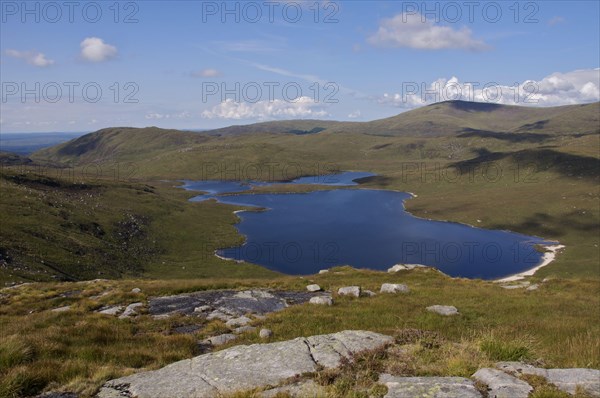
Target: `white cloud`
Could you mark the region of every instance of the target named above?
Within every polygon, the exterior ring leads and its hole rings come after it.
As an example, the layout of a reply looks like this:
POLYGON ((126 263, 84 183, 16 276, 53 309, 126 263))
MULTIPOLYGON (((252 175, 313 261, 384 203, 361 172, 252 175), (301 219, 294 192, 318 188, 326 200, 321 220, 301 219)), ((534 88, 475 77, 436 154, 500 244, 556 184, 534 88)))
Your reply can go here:
POLYGON ((102 62, 114 58, 117 54, 117 47, 105 43, 102 39, 95 37, 91 37, 83 40, 80 44, 81 50, 81 54, 82 58, 88 61, 93 62, 102 62))
POLYGON ((149 113, 145 115, 145 119, 153 120, 168 119, 182 119, 192 117, 189 113, 184 111, 184 112, 173 114, 150 113, 149 113))
POLYGON ((14 58, 21 59, 25 60, 28 64, 38 67, 46 67, 54 64, 54 60, 46 58, 45 54, 37 52, 31 51, 20 51, 12 49, 6 50, 6 55, 14 58))
POLYGON ((374 46, 383 47, 399 48, 404 47, 409 48, 430 50, 451 49, 462 49, 474 51, 481 51, 490 48, 483 41, 473 38, 471 30, 466 27, 456 30, 451 27, 436 24, 426 19, 419 14, 408 14, 403 13, 397 15, 392 18, 383 19, 380 23, 378 31, 369 37, 367 41, 374 46))
POLYGON ((205 69, 191 72, 191 76, 193 77, 200 78, 210 78, 219 77, 221 76, 221 72, 219 70, 210 68, 209 69, 205 69))
POLYGON ((277 99, 272 101, 261 101, 254 103, 236 102, 232 99, 227 99, 209 110, 202 111, 202 117, 209 119, 217 118, 224 119, 256 119, 260 120, 279 119, 298 118, 321 117, 329 116, 329 114, 311 98, 307 97, 299 97, 296 101, 292 102, 277 99))
POLYGON ((387 94, 377 99, 379 103, 409 109, 437 102, 451 100, 461 100, 515 105, 536 106, 553 106, 586 103, 600 101, 600 68, 593 69, 577 70, 566 73, 554 73, 539 80, 527 80, 511 86, 498 84, 493 82, 461 82, 455 76, 449 79, 441 78, 428 84, 424 83, 410 82, 403 85, 404 93, 387 94))
POLYGON ((356 110, 348 114, 348 118, 353 119, 360 118, 361 116, 361 112, 360 110, 356 110))

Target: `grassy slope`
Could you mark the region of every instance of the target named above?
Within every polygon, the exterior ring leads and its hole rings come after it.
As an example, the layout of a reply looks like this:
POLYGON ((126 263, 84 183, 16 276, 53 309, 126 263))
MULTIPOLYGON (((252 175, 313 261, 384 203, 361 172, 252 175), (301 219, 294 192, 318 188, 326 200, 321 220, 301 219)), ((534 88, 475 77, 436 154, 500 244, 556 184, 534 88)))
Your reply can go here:
MULTIPOLYGON (((366 329, 394 335, 405 335, 408 329, 428 330, 438 334, 435 338, 415 339, 393 363, 393 371, 405 375, 439 375, 470 376, 478 367, 489 366, 493 361, 522 359, 546 366, 565 367, 600 367, 600 346, 596 337, 600 331, 596 316, 600 303, 599 282, 588 280, 554 280, 544 283, 537 291, 505 290, 490 282, 450 279, 434 271, 415 271, 396 274, 338 268, 327 274, 304 278, 284 276, 268 281, 261 279, 216 279, 99 281, 94 283, 36 284, 0 291, 0 328, 3 337, 0 343, 0 396, 9 397, 35 393, 45 388, 81 392, 88 397, 106 380, 148 368, 155 368, 199 354, 196 340, 228 330, 221 321, 208 322, 202 319, 177 317, 167 320, 156 320, 146 315, 125 321, 91 312, 104 305, 132 303, 153 296, 216 288, 248 289, 258 287, 279 289, 302 290, 308 283, 315 282, 333 291, 342 286, 355 284, 376 291, 383 282, 406 283, 412 291, 406 295, 378 295, 372 298, 353 299, 336 297, 332 308, 306 304, 275 313, 253 324, 274 330, 274 341, 350 329, 366 329), (435 304, 452 304, 459 308, 461 316, 447 318, 428 313, 424 307, 435 304), (192 336, 170 333, 175 326, 198 324, 203 328, 192 336), (48 310, 71 304, 73 311, 58 313, 48 310), (142 294, 130 293, 133 287, 141 288, 142 294), (103 292, 109 294, 93 298, 103 292)), ((257 331, 244 334, 235 344, 260 342, 257 331)), ((338 392, 331 397, 355 396, 338 392)))
POLYGON ((2 264, 0 271, 0 282, 27 280, 72 280, 147 275, 177 277, 183 275, 190 277, 220 276, 225 277, 267 276, 274 274, 260 267, 247 265, 243 266, 220 260, 211 254, 215 248, 239 243, 241 238, 233 226, 237 220, 230 206, 212 203, 194 204, 186 201, 194 195, 164 183, 146 184, 125 182, 107 178, 96 179, 83 183, 57 177, 58 169, 45 174, 22 173, 23 169, 6 168, 0 175, 0 209, 2 264))

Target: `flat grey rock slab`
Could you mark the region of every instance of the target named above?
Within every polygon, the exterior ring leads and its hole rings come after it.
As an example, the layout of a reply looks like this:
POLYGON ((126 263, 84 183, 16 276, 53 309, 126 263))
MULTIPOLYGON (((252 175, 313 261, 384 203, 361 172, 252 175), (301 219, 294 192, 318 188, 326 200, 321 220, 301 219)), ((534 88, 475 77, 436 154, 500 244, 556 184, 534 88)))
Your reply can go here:
POLYGON ((315 294, 310 292, 273 291, 257 289, 244 291, 222 290, 202 291, 174 296, 156 297, 149 298, 149 314, 153 316, 180 314, 192 316, 203 316, 213 314, 224 314, 221 319, 225 321, 250 313, 261 315, 281 310, 291 305, 299 304, 309 301, 315 294))
POLYGON ((264 398, 273 398, 277 396, 277 394, 288 394, 285 396, 290 396, 296 398, 314 398, 326 396, 325 388, 317 384, 312 380, 306 380, 300 382, 271 389, 265 391, 260 395, 264 398))
POLYGON ((517 362, 498 362, 495 367, 506 372, 513 373, 519 375, 535 375, 543 377, 550 383, 554 385, 561 390, 570 394, 574 394, 578 387, 583 390, 592 397, 596 397, 600 398, 600 370, 594 369, 579 368, 563 369, 547 369, 534 367, 530 365, 517 362))
POLYGON ((439 305, 434 305, 426 308, 427 310, 428 311, 436 313, 440 315, 447 316, 458 315, 459 313, 457 308, 453 306, 439 305))
POLYGON ((326 367, 337 366, 343 356, 348 358, 354 353, 377 348, 392 342, 392 337, 366 331, 345 331, 328 335, 315 336, 274 343, 235 346, 218 352, 201 355, 192 359, 177 362, 155 371, 142 372, 107 382, 98 393, 97 398, 111 398, 117 396, 115 392, 128 396, 140 398, 194 398, 213 397, 220 394, 278 385, 291 377, 316 371, 319 365, 326 367))
POLYGON ((479 369, 472 377, 474 379, 488 386, 488 392, 490 397, 497 398, 528 398, 529 394, 533 389, 529 384, 519 379, 500 370, 491 368, 479 369))
POLYGON ((384 385, 388 388, 388 392, 384 398, 420 398, 424 397, 429 398, 482 398, 482 396, 477 390, 471 380, 460 377, 404 377, 392 376, 388 374, 382 374, 379 379, 379 383, 384 385))

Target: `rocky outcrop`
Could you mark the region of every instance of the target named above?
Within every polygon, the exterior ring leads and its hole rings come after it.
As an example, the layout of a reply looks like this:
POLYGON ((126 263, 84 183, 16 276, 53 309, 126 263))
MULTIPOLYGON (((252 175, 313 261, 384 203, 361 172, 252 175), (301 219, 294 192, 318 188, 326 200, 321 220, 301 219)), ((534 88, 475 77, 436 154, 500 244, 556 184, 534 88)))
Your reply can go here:
POLYGON ((314 371, 321 367, 326 368, 337 367, 343 358, 351 358, 352 354, 362 351, 375 349, 393 342, 391 337, 368 331, 345 331, 337 333, 296 339, 288 341, 265 344, 243 345, 177 362, 155 371, 143 372, 107 382, 98 393, 97 398, 108 398, 127 396, 142 398, 192 397, 196 398, 216 396, 220 394, 278 385, 291 377, 314 371))
POLYGON ((281 310, 291 305, 300 304, 308 301, 319 293, 258 290, 239 291, 227 290, 204 291, 174 296, 149 298, 149 314, 157 318, 162 318, 177 314, 193 316, 204 316, 208 319, 220 319, 226 322, 231 319, 236 318, 249 313, 261 315, 281 310))
POLYGON ((379 377, 379 383, 384 385, 389 389, 384 398, 418 398, 422 397, 433 398, 480 398, 482 397, 475 387, 473 382, 469 379, 458 377, 400 377, 384 374, 379 377))

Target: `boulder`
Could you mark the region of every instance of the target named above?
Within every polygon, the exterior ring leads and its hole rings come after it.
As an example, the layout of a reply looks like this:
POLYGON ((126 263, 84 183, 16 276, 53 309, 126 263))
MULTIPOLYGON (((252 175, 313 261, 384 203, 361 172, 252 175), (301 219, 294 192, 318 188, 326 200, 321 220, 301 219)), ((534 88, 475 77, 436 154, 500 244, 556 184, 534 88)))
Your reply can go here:
POLYGON ((322 269, 324 270, 320 270, 319 273, 320 274, 324 274, 329 272, 329 270, 327 269, 322 269))
POLYGON ((125 308, 125 311, 118 317, 121 319, 127 318, 137 314, 137 309, 143 306, 143 303, 139 302, 137 303, 133 303, 129 305, 125 308))
POLYGON ((338 295, 343 296, 345 296, 360 297, 361 289, 359 286, 348 286, 346 287, 342 287, 338 289, 338 295))
POLYGON ((404 377, 392 376, 388 374, 382 374, 379 379, 379 383, 384 385, 389 389, 384 398, 409 398, 417 397, 440 398, 482 398, 482 396, 477 390, 471 380, 460 377, 404 377))
POLYGON ((364 290, 363 289, 362 294, 367 297, 372 297, 376 296, 376 293, 370 290, 364 290))
POLYGON ((305 288, 310 292, 317 292, 321 290, 321 287, 317 284, 312 284, 310 285, 309 285, 305 288))
POLYGON ((366 331, 344 331, 328 335, 316 336, 266 344, 240 345, 216 352, 177 362, 155 371, 144 371, 105 383, 98 393, 97 398, 106 398, 118 396, 134 396, 138 398, 175 397, 182 398, 204 398, 270 386, 277 386, 290 378, 310 372, 314 372, 323 367, 338 366, 343 358, 351 359, 352 355, 362 351, 376 349, 394 341, 392 337, 366 331))
POLYGON ((384 283, 381 287, 380 292, 383 293, 407 293, 410 291, 408 287, 404 284, 400 284, 384 283))
POLYGON ((139 288, 133 288, 131 291, 131 293, 137 294, 141 293, 141 289, 139 288))
POLYGON ((428 311, 436 313, 445 316, 450 316, 459 314, 459 313, 456 307, 452 306, 438 305, 434 305, 426 308, 427 310, 428 311))
POLYGON ((534 389, 527 383, 519 379, 500 370, 491 368, 484 368, 477 371, 472 377, 474 379, 486 385, 487 385, 488 394, 490 397, 501 398, 527 398, 534 389))
POLYGON ((326 305, 331 306, 333 303, 332 298, 327 296, 314 296, 316 297, 312 297, 309 301, 310 304, 321 305, 326 305))
POLYGON ((223 334, 211 337, 208 338, 202 341, 203 344, 209 344, 215 346, 219 346, 227 343, 231 341, 236 339, 237 337, 236 335, 227 333, 228 334, 223 334))
POLYGON ((245 316, 241 316, 241 317, 231 319, 227 321, 226 322, 226 326, 232 328, 236 327, 245 326, 250 322, 252 321, 251 319, 245 316))
POLYGON ((111 306, 103 309, 97 312, 100 314, 106 315, 110 315, 114 316, 121 312, 124 308, 124 306, 116 305, 118 306, 111 306))
POLYGON ((263 329, 260 330, 259 334, 260 338, 264 339, 268 339, 268 338, 272 337, 273 333, 272 330, 263 328, 263 329))
POLYGON ((403 265, 401 264, 396 264, 387 270, 388 273, 393 273, 408 269, 403 265))
POLYGON ((258 328, 251 326, 242 326, 234 329, 233 328, 233 333, 238 334, 255 331, 258 328))

